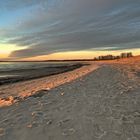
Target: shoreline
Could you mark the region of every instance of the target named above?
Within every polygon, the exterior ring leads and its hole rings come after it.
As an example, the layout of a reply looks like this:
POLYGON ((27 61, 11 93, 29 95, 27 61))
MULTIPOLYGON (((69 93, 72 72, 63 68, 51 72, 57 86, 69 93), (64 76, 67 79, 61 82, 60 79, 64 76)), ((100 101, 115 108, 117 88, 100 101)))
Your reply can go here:
MULTIPOLYGON (((7 77, 1 76, 0 79, 0 86, 13 84, 16 83, 26 81, 37 79, 40 79, 41 78, 50 76, 59 74, 74 70, 75 69, 79 68, 87 64, 77 63, 71 63, 73 64, 69 64, 62 66, 46 67, 45 67, 37 69, 29 69, 17 70, 9 71, 9 73, 8 74, 12 76, 7 77)), ((1 73, 4 74, 3 70, 1 73)))
POLYGON ((87 64, 89 65, 83 65, 86 63, 84 62, 79 68, 73 69, 70 71, 69 71, 62 73, 45 77, 40 78, 36 79, 29 80, 27 81, 23 81, 7 85, 0 86, 0 107, 9 106, 19 101, 29 97, 33 95, 37 92, 41 90, 45 90, 48 91, 54 88, 69 82, 74 81, 74 80, 83 76, 95 70, 100 67, 98 64, 94 64, 89 62, 87 64))

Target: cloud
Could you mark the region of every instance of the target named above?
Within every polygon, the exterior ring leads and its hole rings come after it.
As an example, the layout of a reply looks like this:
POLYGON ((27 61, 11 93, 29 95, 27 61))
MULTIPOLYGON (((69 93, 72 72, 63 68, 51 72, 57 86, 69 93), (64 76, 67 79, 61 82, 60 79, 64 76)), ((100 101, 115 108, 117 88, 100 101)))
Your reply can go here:
MULTIPOLYGON (((109 50, 114 49, 124 49, 139 48, 140 42, 139 40, 140 36, 140 19, 139 15, 140 11, 140 1, 136 0, 101 0, 50 0, 47 1, 41 0, 39 4, 38 1, 33 0, 31 3, 26 0, 23 0, 18 3, 14 9, 19 8, 32 7, 28 16, 19 17, 22 22, 16 26, 15 33, 13 33, 12 38, 8 43, 15 44, 22 47, 24 46, 28 46, 28 48, 23 50, 19 50, 12 53, 9 57, 21 57, 23 58, 48 54, 56 52, 67 51, 95 49, 97 50, 99 47, 99 50, 106 48, 109 50)), ((8 10, 12 7, 8 6, 12 4, 14 5, 16 1, 8 3, 10 4, 6 6, 8 10)))
MULTIPOLYGON (((20 9, 25 7, 29 7, 35 5, 47 3, 46 2, 46 0, 38 0, 40 1, 36 0, 13 0, 15 1, 8 0, 3 0, 5 1, 0 1, 0 9, 6 11, 8 11, 20 9)), ((49 0, 47 0, 48 3, 49 0)))

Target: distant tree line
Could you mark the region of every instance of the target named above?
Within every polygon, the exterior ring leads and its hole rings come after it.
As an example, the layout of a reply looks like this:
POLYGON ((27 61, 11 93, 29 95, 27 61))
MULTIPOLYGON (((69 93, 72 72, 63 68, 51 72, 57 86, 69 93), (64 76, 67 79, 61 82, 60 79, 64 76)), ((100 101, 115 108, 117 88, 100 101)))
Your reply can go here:
POLYGON ((94 58, 95 62, 97 60, 112 60, 124 58, 128 58, 133 57, 133 56, 132 52, 127 52, 129 53, 121 53, 121 54, 117 56, 111 55, 99 56, 94 58))

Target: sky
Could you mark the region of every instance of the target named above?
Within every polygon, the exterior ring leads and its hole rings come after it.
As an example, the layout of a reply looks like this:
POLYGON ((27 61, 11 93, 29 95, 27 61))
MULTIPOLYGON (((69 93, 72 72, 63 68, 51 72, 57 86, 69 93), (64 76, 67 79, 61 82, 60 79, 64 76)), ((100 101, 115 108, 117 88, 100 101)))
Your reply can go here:
POLYGON ((127 51, 131 51, 135 54, 140 54, 140 0, 0 0, 0 59, 9 60, 24 60, 47 59, 63 59, 86 58, 91 58, 100 54, 107 54, 109 53, 116 54, 127 51))

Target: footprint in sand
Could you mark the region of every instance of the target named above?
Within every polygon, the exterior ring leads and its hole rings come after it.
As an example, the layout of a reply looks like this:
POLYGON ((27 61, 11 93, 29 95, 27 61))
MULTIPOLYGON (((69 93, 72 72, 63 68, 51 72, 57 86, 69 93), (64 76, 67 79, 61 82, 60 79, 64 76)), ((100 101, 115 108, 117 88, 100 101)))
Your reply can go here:
POLYGON ((69 129, 67 129, 63 131, 62 135, 66 136, 73 135, 71 134, 75 133, 75 129, 71 128, 69 129))

